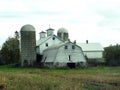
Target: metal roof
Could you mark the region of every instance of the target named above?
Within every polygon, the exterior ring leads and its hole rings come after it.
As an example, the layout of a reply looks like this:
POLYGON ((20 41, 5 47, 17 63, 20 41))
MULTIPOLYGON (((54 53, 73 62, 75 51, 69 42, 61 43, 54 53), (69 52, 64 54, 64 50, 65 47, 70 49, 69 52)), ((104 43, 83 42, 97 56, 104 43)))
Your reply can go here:
POLYGON ((51 28, 50 28, 45 31, 51 30, 55 30, 51 28))
POLYGON ((59 44, 53 45, 44 50, 45 51, 50 50, 57 49, 63 46, 64 46, 69 43, 73 44, 80 48, 81 48, 81 47, 75 44, 70 41, 65 41, 67 42, 60 42, 59 44))
POLYGON ((81 47, 83 51, 104 51, 104 50, 101 44, 99 43, 77 43, 77 45, 81 47))
POLYGON ((61 29, 58 29, 57 33, 68 33, 67 29, 63 28, 59 28, 61 29))
POLYGON ((45 42, 46 41, 53 36, 49 36, 45 38, 43 38, 41 39, 36 42, 36 46, 38 46, 45 42))
POLYGON ((35 30, 34 26, 33 26, 29 24, 25 24, 27 25, 22 26, 21 31, 35 31, 35 30))
POLYGON ((67 43, 61 42, 55 45, 53 45, 44 50, 44 51, 56 49, 66 44, 67 43))
POLYGON ((39 33, 47 33, 43 31, 42 31, 39 33))
POLYGON ((60 38, 55 35, 51 35, 53 36, 49 36, 41 39, 36 42, 36 46, 39 46, 40 45, 49 39, 53 37, 55 37, 61 41, 63 42, 60 38))

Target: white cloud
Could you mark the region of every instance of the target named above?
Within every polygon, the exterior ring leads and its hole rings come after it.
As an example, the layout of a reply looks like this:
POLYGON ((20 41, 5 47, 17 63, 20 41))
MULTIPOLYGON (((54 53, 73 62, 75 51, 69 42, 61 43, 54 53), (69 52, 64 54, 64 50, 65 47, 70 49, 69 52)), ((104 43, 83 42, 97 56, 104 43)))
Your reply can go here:
POLYGON ((70 38, 71 40, 75 40, 75 39, 80 42, 85 42, 86 38, 87 39, 91 42, 99 42, 105 46, 110 44, 114 44, 119 43, 118 37, 119 39, 120 37, 120 25, 119 27, 120 21, 120 1, 118 0, 33 0, 0 0, 0 24, 1 28, 0 33, 0 45, 6 40, 8 36, 13 35, 15 30, 19 31, 21 27, 25 24, 29 23, 35 26, 37 34, 37 38, 38 38, 38 34, 41 30, 45 30, 49 27, 49 23, 56 31, 58 28, 63 27, 67 28, 70 34, 70 38))

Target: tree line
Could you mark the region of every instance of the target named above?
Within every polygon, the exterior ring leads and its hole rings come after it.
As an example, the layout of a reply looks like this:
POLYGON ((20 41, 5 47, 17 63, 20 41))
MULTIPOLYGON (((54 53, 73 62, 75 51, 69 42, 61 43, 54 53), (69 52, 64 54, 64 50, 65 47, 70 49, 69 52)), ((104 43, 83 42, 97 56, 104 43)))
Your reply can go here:
MULTIPOLYGON (((16 30, 15 35, 14 37, 10 37, 3 43, 2 48, 0 51, 0 64, 11 64, 20 63, 20 56, 19 41, 19 34, 16 30)), ((105 64, 108 65, 113 66, 117 66, 119 65, 120 67, 120 45, 118 44, 114 45, 111 45, 107 47, 104 48, 104 54, 105 64)))
POLYGON ((19 35, 17 31, 16 30, 15 35, 14 37, 8 37, 8 39, 3 43, 2 48, 0 51, 0 64, 11 64, 20 63, 20 55, 19 42, 19 35))
POLYGON ((114 66, 118 66, 119 65, 120 67, 120 45, 118 44, 114 45, 111 45, 107 47, 104 48, 104 57, 107 65, 114 66))

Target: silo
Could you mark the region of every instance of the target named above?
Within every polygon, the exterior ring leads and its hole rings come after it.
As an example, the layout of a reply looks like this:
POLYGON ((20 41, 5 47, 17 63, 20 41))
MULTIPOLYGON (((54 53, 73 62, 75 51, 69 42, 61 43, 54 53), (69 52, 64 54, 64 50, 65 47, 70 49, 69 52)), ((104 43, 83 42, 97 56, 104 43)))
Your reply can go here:
POLYGON ((58 37, 62 39, 60 40, 67 41, 69 37, 69 33, 68 33, 67 29, 63 28, 59 28, 61 29, 58 29, 57 34, 58 37))
POLYGON ((28 24, 26 25, 25 25, 21 28, 20 32, 21 36, 20 43, 21 59, 21 66, 33 66, 34 62, 35 64, 36 58, 36 42, 35 29, 32 25, 28 24))

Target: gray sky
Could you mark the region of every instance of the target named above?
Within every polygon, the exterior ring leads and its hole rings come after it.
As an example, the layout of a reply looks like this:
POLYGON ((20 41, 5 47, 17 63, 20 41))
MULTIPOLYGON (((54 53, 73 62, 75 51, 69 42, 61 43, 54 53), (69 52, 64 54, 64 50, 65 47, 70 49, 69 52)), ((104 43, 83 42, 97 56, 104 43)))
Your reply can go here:
POLYGON ((76 40, 78 44, 79 43, 83 43, 87 40, 92 43, 97 42, 102 44, 102 46, 108 46, 111 44, 120 44, 120 0, 0 0, 0 46, 2 45, 9 36, 13 36, 15 31, 20 31, 20 29, 23 25, 27 24, 31 24, 36 28, 36 32, 37 40, 39 39, 39 34, 38 34, 40 31, 48 29, 50 23, 51 28, 55 28, 55 35, 57 31, 57 30, 62 27, 66 28, 69 32, 70 39, 73 40, 71 41, 76 40))

